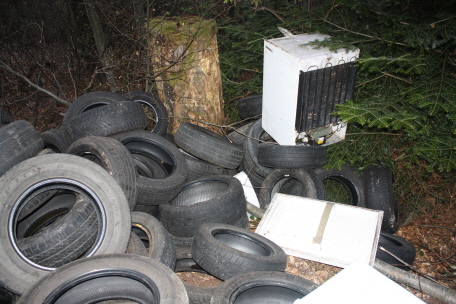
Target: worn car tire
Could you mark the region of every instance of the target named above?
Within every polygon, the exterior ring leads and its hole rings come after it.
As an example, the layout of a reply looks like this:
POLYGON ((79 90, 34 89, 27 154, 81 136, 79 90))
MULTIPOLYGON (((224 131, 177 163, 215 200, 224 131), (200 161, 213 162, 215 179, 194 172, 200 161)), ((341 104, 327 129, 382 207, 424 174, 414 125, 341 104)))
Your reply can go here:
POLYGON ((253 121, 238 127, 227 133, 226 137, 232 142, 236 144, 243 145, 246 138, 249 130, 252 125, 253 125, 253 121))
MULTIPOLYGON (((175 246, 178 247, 191 247, 193 242, 193 236, 189 237, 181 237, 173 235, 171 235, 175 246)), ((247 214, 244 216, 242 216, 234 223, 231 225, 241 228, 248 229, 249 227, 249 220, 247 214)), ((220 220, 218 220, 214 222, 220 222, 220 220)))
POLYGON ((262 113, 262 95, 255 95, 246 97, 238 99, 237 108, 239 115, 242 120, 250 118, 254 118, 260 116, 262 113))
POLYGON ((263 166, 275 168, 286 168, 290 169, 297 168, 319 168, 325 166, 327 161, 326 152, 326 147, 322 146, 318 146, 300 145, 290 146, 267 143, 260 143, 258 146, 258 163, 263 166))
POLYGON ((4 241, 0 247, 0 285, 4 286, 15 293, 20 295, 39 279, 49 273, 52 269, 35 264, 25 258, 17 248, 15 232, 19 215, 24 203, 31 197, 47 191, 60 190, 73 191, 93 200, 98 219, 97 239, 89 251, 85 253, 85 257, 106 253, 125 252, 131 229, 131 221, 130 216, 124 216, 130 212, 125 195, 113 177, 106 172, 103 168, 90 161, 77 156, 61 153, 37 156, 24 161, 12 168, 0 178, 0 186, 2 190, 0 194, 0 238, 4 241))
POLYGON ((141 238, 138 235, 138 234, 132 231, 130 234, 130 238, 128 243, 127 248, 125 253, 130 254, 134 254, 147 257, 148 255, 148 249, 141 238))
POLYGON ((10 113, 0 109, 0 127, 1 127, 10 123, 14 121, 14 120, 10 113))
POLYGON ((244 272, 253 271, 283 271, 286 267, 287 256, 283 250, 278 245, 266 238, 250 231, 246 229, 224 224, 214 223, 208 223, 200 226, 195 235, 192 245, 192 254, 193 258, 198 264, 202 268, 212 275, 222 280, 225 280, 244 272))
POLYGON ((63 120, 63 124, 65 124, 70 120, 76 116, 84 112, 109 104, 120 102, 127 100, 121 95, 113 92, 101 91, 96 91, 94 92, 90 92, 82 95, 72 102, 66 112, 63 120))
POLYGON ((366 200, 364 183, 361 176, 356 173, 354 168, 345 164, 341 169, 334 168, 330 169, 320 168, 314 170, 318 178, 324 182, 327 180, 333 180, 339 183, 346 189, 350 196, 350 204, 354 206, 362 207, 366 207, 366 200))
POLYGON ((137 181, 137 173, 133 158, 128 149, 121 143, 113 138, 98 136, 89 136, 77 140, 70 145, 66 151, 66 153, 76 155, 90 160, 104 168, 116 180, 123 190, 128 201, 131 210, 134 210, 136 205, 138 196, 137 181))
POLYGON ((124 98, 140 103, 145 109, 144 110, 148 119, 153 121, 148 124, 147 130, 162 136, 165 136, 167 133, 168 119, 168 113, 166 108, 157 96, 153 95, 153 94, 141 91, 132 91, 134 92, 129 92, 123 95, 124 98))
POLYGON ((233 224, 239 221, 246 216, 246 202, 244 192, 240 181, 233 177, 229 176, 209 176, 185 184, 179 194, 171 202, 160 205, 160 217, 161 221, 165 227, 172 235, 180 237, 193 237, 200 225, 205 223, 216 222, 220 223, 233 224))
POLYGON ((244 142, 244 146, 245 156, 244 158, 248 158, 253 164, 252 170, 260 176, 265 177, 273 171, 273 168, 261 165, 258 161, 258 150, 260 142, 265 135, 268 135, 266 131, 263 130, 262 125, 262 121, 263 120, 259 119, 254 122, 248 131, 247 137, 244 142))
POLYGON ((51 129, 47 130, 40 134, 41 138, 43 139, 44 145, 44 149, 49 148, 53 150, 54 152, 59 153, 63 153, 68 149, 69 145, 65 136, 65 132, 63 128, 58 128, 54 129, 51 129))
POLYGON ((412 265, 415 259, 416 255, 416 250, 414 246, 409 242, 403 238, 394 235, 386 232, 381 232, 379 238, 378 246, 376 254, 376 258, 382 261, 402 269, 409 270, 410 268, 394 257, 387 252, 379 248, 382 247, 388 251, 396 256, 407 264, 412 265))
POLYGON ((68 304, 95 303, 112 300, 122 300, 137 303, 184 304, 189 303, 185 288, 179 277, 169 268, 157 261, 149 258, 131 254, 108 254, 88 258, 76 261, 61 267, 47 276, 42 278, 25 294, 21 297, 18 303, 45 303, 68 304))
POLYGON ((108 136, 133 130, 141 130, 146 128, 147 124, 147 120, 142 106, 138 103, 131 101, 124 101, 105 105, 81 113, 72 118, 65 121, 63 125, 67 139, 70 144, 80 138, 88 136, 108 136))
POLYGON ((187 182, 188 182, 204 177, 214 175, 228 175, 228 169, 215 165, 203 160, 193 156, 184 151, 180 149, 183 154, 187 164, 188 170, 187 182))
POLYGON ((161 222, 149 214, 141 212, 133 212, 131 213, 133 232, 136 233, 141 238, 144 244, 147 244, 147 256, 153 259, 157 260, 171 269, 174 270, 176 262, 176 250, 171 236, 167 230, 164 227, 161 222))
POLYGON ((216 165, 230 169, 234 169, 238 168, 244 155, 244 151, 242 146, 230 142, 225 138, 209 130, 197 125, 189 123, 181 123, 174 137, 176 143, 181 149, 194 156, 216 165))
POLYGON ((8 290, 0 286, 0 303, 5 304, 15 304, 17 301, 18 297, 14 294, 8 290))
POLYGON ((393 191, 393 175, 391 169, 386 166, 370 166, 363 171, 366 199, 366 208, 384 211, 381 229, 383 232, 394 233, 399 229, 398 220, 398 213, 399 213, 397 200, 395 199, 393 191))
POLYGON ((21 238, 28 237, 35 234, 51 223, 57 220, 66 214, 74 205, 76 201, 76 194, 63 191, 59 192, 55 191, 54 193, 50 191, 36 197, 26 203, 31 208, 23 208, 18 216, 16 231, 16 237, 21 238))
POLYGON ((284 304, 293 303, 297 300, 306 296, 318 287, 315 283, 298 276, 289 273, 274 271, 255 271, 242 273, 225 281, 216 288, 211 300, 210 304, 222 304, 235 303, 239 304, 264 303, 284 304))
POLYGON ((78 195, 74 205, 67 213, 42 229, 36 233, 24 238, 18 238, 16 243, 21 253, 29 260, 38 265, 51 268, 56 268, 75 260, 80 257, 93 246, 98 234, 98 224, 97 215, 91 199, 78 195))
POLYGON ((240 167, 240 171, 243 171, 248 177, 252 185, 257 196, 259 196, 261 190, 262 184, 265 178, 265 177, 261 176, 255 172, 253 168, 254 168, 255 165, 248 154, 246 154, 242 162, 240 167))
MULTIPOLYGON (((183 273, 188 272, 204 274, 209 276, 209 274, 200 267, 193 259, 191 253, 191 246, 187 246, 183 247, 176 247, 177 258, 175 272, 178 273, 183 273)), ((215 290, 215 286, 209 286, 205 287, 192 285, 184 281, 184 285, 187 291, 189 298, 190 304, 206 304, 210 302, 212 295, 215 290)))
POLYGON ((44 144, 40 136, 35 129, 29 122, 22 120, 19 120, 0 127, 0 145, 1 149, 0 158, 0 176, 12 167, 22 161, 37 155, 43 148, 44 144))
POLYGON ((325 189, 322 180, 320 180, 312 169, 274 169, 263 181, 260 192, 259 199, 260 206, 263 210, 267 209, 273 198, 276 193, 281 193, 317 199, 324 200, 325 198, 325 189))
POLYGON ((145 205, 157 205, 168 202, 176 196, 182 188, 186 181, 188 172, 188 167, 182 154, 177 147, 161 136, 144 130, 137 130, 118 134, 111 137, 121 142, 129 150, 133 157, 137 169, 139 173, 138 182, 138 204, 145 205))

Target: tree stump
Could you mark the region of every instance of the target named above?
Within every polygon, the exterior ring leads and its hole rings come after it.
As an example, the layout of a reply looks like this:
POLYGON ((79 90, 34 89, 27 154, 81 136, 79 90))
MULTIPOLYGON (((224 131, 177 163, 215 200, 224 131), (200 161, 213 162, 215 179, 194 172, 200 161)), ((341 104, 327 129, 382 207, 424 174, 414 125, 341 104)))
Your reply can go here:
POLYGON ((183 118, 189 118, 191 123, 195 123, 199 120, 209 123, 221 125, 224 118, 223 109, 222 86, 217 43, 217 26, 215 20, 205 20, 198 17, 188 17, 184 18, 156 18, 149 20, 149 30, 151 37, 152 63, 159 97, 166 107, 170 116, 168 132, 174 134, 183 118))

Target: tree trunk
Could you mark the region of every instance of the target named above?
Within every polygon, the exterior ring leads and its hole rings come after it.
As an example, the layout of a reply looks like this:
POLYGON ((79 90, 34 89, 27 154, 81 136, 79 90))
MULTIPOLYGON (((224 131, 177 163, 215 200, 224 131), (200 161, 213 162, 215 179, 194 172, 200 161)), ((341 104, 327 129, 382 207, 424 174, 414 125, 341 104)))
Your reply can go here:
POLYGON ((204 20, 198 17, 168 19, 158 18, 149 20, 149 28, 151 35, 152 62, 154 69, 154 74, 159 96, 167 108, 170 118, 168 131, 174 134, 183 118, 189 118, 192 123, 197 123, 197 120, 219 125, 223 123, 223 105, 221 77, 218 54, 217 38, 216 36, 217 28, 215 20, 204 20))
POLYGON ((116 92, 117 90, 117 85, 116 80, 112 72, 112 65, 111 56, 109 50, 106 46, 106 40, 101 21, 95 6, 91 0, 84 0, 87 15, 94 35, 96 47, 98 52, 99 58, 103 66, 104 72, 107 78, 108 83, 111 89, 111 91, 116 92))

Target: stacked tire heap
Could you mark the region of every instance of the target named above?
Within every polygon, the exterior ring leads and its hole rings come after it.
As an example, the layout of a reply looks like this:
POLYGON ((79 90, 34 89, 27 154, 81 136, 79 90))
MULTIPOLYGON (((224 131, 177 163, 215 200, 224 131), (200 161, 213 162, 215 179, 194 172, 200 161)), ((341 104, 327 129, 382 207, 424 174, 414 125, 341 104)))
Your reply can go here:
POLYGON ((416 251, 413 245, 404 239, 394 235, 398 229, 398 203, 393 193, 393 183, 394 179, 391 169, 385 165, 371 166, 361 171, 349 165, 345 165, 340 169, 326 169, 322 167, 326 165, 326 148, 322 146, 311 146, 307 145, 285 146, 278 145, 261 127, 262 95, 257 95, 239 99, 237 106, 240 117, 245 123, 228 135, 231 141, 243 145, 245 152, 241 167, 245 171, 257 191, 261 208, 265 210, 276 192, 309 197, 325 200, 329 182, 337 183, 349 194, 348 204, 376 210, 384 211, 377 255, 378 259, 403 269, 410 269, 407 264, 411 265, 415 259, 416 251))
MULTIPOLYGON (((3 288, 0 295, 12 303, 20 296, 18 303, 80 303, 121 300, 143 303, 239 303, 275 299, 281 303, 290 303, 304 296, 316 287, 312 282, 283 272, 286 266, 286 256, 282 249, 272 242, 249 231, 245 198, 240 182, 231 176, 241 170, 246 171, 258 191, 262 208, 266 208, 275 191, 324 199, 323 176, 340 176, 324 169, 325 157, 308 155, 312 160, 302 160, 298 168, 289 168, 290 152, 278 152, 272 140, 261 128, 260 119, 229 135, 230 140, 199 126, 189 123, 182 123, 174 137, 167 135, 167 112, 155 96, 142 92, 133 92, 123 95, 106 92, 94 92, 82 96, 73 102, 59 128, 39 133, 27 121, 14 121, 5 113, 1 111, 0 214, 0 284, 3 288), (204 288, 183 284, 175 272, 203 271, 224 281, 217 288, 204 288)), ((364 187, 359 183, 360 197, 354 200, 361 206, 364 187)))
MULTIPOLYGON (((222 157, 227 163, 224 168, 206 162, 183 152, 188 137, 181 130, 174 140, 182 143, 181 150, 166 137, 166 111, 154 96, 141 92, 133 92, 123 96, 106 92, 94 92, 82 96, 73 102, 60 127, 39 134, 28 121, 15 121, 2 110, 0 134, 0 238, 0 301, 8 303, 61 303, 88 303, 123 300, 138 303, 223 303, 274 298, 290 303, 304 296, 317 286, 309 281, 283 272, 286 266, 286 254, 274 243, 249 231, 244 193, 240 182, 232 176, 244 156, 241 148, 235 148, 237 154, 233 159, 222 157), (225 281, 215 289, 184 285, 175 272, 193 271, 197 264, 198 269, 225 281), (155 122, 149 122, 145 113, 154 114, 155 122)), ((189 137, 202 133, 219 140, 216 135, 191 124, 183 124, 191 129, 189 137)))

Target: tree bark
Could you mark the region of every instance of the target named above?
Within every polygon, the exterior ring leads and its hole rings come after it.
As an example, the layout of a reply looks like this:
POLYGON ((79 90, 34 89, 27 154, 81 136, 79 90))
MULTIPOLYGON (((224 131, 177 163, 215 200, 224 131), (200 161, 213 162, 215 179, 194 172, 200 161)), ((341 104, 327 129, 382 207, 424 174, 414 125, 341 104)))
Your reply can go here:
POLYGON ((154 74, 159 97, 167 108, 170 118, 168 131, 174 134, 183 118, 190 118, 192 123, 197 123, 198 120, 213 124, 221 125, 224 119, 223 108, 222 85, 218 54, 217 38, 216 36, 217 28, 215 20, 205 20, 198 17, 168 19, 158 18, 149 20, 148 24, 151 35, 152 64, 154 69, 154 74))
POLYGON ((98 52, 99 58, 103 66, 105 75, 106 75, 108 83, 111 89, 111 91, 116 92, 117 90, 117 85, 116 80, 112 72, 112 64, 110 52, 106 45, 106 39, 105 34, 103 30, 102 24, 94 3, 90 0, 84 0, 87 15, 94 35, 96 47, 98 52))

